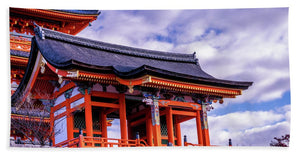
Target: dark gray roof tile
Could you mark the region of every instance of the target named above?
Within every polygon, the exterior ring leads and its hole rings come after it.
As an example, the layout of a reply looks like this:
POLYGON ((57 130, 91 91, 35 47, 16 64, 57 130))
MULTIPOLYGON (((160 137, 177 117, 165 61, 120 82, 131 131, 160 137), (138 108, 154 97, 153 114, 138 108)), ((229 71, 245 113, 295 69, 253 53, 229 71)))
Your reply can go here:
POLYGON ((39 27, 35 29, 36 33, 36 37, 32 40, 36 42, 37 46, 46 60, 55 67, 61 69, 79 69, 97 72, 108 72, 113 73, 122 78, 135 78, 147 74, 149 74, 172 79, 197 83, 238 88, 246 89, 253 83, 245 82, 241 82, 217 79, 203 71, 200 66, 197 59, 194 54, 184 54, 143 49, 107 43, 74 36, 62 33, 39 27))

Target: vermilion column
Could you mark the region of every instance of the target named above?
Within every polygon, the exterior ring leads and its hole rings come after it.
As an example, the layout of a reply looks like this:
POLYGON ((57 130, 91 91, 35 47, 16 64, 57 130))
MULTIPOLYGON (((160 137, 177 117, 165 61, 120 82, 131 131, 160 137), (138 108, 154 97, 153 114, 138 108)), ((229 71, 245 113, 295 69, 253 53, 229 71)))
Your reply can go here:
MULTIPOLYGON (((103 138, 107 138, 107 116, 104 111, 101 111, 100 115, 102 116, 100 117, 101 119, 102 135, 103 138)), ((105 142, 108 140, 104 139, 104 143, 105 142)), ((103 145, 106 147, 107 147, 107 144, 103 145)))
POLYGON ((167 107, 166 110, 166 121, 167 125, 168 137, 168 142, 172 143, 172 145, 176 144, 174 142, 174 132, 173 128, 174 130, 173 125, 172 109, 171 107, 167 107))
POLYGON ((200 111, 198 109, 196 112, 196 120, 197 132, 198 140, 198 144, 202 144, 203 146, 203 138, 202 134, 203 134, 202 130, 201 119, 200 111))
POLYGON ((55 138, 54 134, 55 136, 54 123, 54 114, 53 107, 51 107, 50 118, 50 131, 52 134, 50 138, 51 138, 53 146, 54 144, 55 146, 55 138))
POLYGON ((177 140, 177 144, 178 146, 182 146, 181 133, 181 129, 179 121, 178 123, 176 119, 175 124, 175 128, 177 140))
POLYGON ((209 130, 208 127, 207 114, 205 105, 204 107, 203 105, 201 113, 202 121, 202 129, 203 141, 203 145, 206 146, 210 146, 209 130))
POLYGON ((128 139, 134 139, 136 138, 132 136, 132 129, 130 125, 131 122, 128 118, 127 121, 127 125, 128 135, 128 139))
POLYGON ((160 118, 159 109, 158 100, 156 99, 153 100, 153 105, 151 105, 151 112, 152 122, 153 136, 154 146, 161 146, 161 135, 160 122, 160 118))
POLYGON ((73 138, 73 116, 70 111, 70 100, 69 98, 65 100, 67 101, 66 103, 67 119, 67 132, 68 140, 74 139, 73 138))
POLYGON ((149 116, 151 116, 149 113, 146 121, 146 130, 147 142, 149 146, 153 146, 153 133, 152 126, 151 117, 149 116))
POLYGON ((125 98, 125 94, 120 94, 119 100, 120 110, 119 108, 120 122, 121 138, 121 139, 128 140, 127 128, 126 117, 126 107, 125 98))
POLYGON ((93 133, 92 118, 92 111, 91 102, 91 98, 90 94, 88 94, 87 88, 85 91, 85 98, 84 96, 85 102, 85 114, 86 130, 86 136, 89 137, 93 137, 93 133))

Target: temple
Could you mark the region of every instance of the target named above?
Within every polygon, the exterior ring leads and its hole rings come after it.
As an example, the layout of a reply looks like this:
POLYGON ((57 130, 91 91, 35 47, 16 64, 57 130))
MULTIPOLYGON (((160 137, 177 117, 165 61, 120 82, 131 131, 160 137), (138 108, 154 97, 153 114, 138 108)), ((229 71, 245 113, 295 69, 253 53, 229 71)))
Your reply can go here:
POLYGON ((49 136, 46 141, 53 147, 108 147, 169 146, 211 146, 210 142, 207 115, 213 104, 222 103, 224 98, 233 98, 239 95, 250 86, 252 82, 229 81, 215 78, 202 70, 199 64, 195 54, 183 54, 150 50, 107 43, 74 36, 94 21, 100 13, 98 10, 53 10, 10 8, 11 82, 11 102, 12 106, 11 117, 11 136, 15 138, 21 136, 22 140, 31 139, 37 139, 43 132, 49 136), (197 144, 189 143, 181 132, 181 123, 195 118, 195 127, 197 131, 197 144), (108 133, 109 128, 114 121, 119 119, 120 138, 111 137, 108 133), (37 134, 31 133, 37 129, 42 130, 37 134), (46 109, 46 113, 42 113, 40 109, 46 109), (28 104, 30 109, 26 111, 28 104))
POLYGON ((183 54, 150 50, 130 47, 102 42, 79 37, 41 27, 37 24, 34 30, 35 35, 31 40, 31 51, 24 76, 12 97, 12 104, 16 107, 21 107, 24 102, 29 95, 36 102, 51 103, 50 122, 50 130, 54 132, 51 138, 54 147, 106 147, 117 146, 121 147, 140 146, 210 146, 210 138, 208 127, 207 112, 213 103, 217 102, 222 103, 224 98, 233 98, 252 85, 252 82, 232 81, 215 78, 202 70, 194 54, 183 54), (198 144, 192 144, 182 139, 180 124, 195 118, 196 123, 198 144), (108 119, 120 119, 120 139, 109 137, 108 132, 108 119), (43 90, 43 94, 38 93, 43 90))

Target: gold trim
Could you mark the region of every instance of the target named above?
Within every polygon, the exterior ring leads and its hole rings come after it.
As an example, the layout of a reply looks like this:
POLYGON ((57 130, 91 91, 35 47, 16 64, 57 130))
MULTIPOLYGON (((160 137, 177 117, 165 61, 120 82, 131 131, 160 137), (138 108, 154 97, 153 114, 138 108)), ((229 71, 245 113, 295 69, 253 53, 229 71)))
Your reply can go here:
MULTIPOLYGON (((226 87, 221 87, 213 86, 202 84, 191 83, 182 81, 172 80, 158 77, 154 76, 151 77, 156 78, 162 80, 166 80, 172 82, 176 82, 186 84, 200 86, 212 87, 215 88, 223 89, 226 87)), ((226 89, 240 91, 241 89, 230 88, 226 88, 226 89)))

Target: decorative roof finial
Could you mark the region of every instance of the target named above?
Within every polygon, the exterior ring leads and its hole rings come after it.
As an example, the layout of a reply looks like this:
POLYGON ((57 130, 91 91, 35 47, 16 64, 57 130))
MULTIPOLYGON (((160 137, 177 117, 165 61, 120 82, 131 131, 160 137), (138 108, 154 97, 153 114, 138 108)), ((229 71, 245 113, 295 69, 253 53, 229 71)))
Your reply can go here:
POLYGON ((193 54, 194 62, 198 65, 199 65, 199 61, 197 57, 196 59, 196 52, 195 50, 193 54))
POLYGON ((34 29, 35 34, 38 35, 43 41, 45 39, 45 35, 43 30, 41 26, 37 25, 34 21, 33 24, 34 22, 34 26, 36 26, 34 29))

